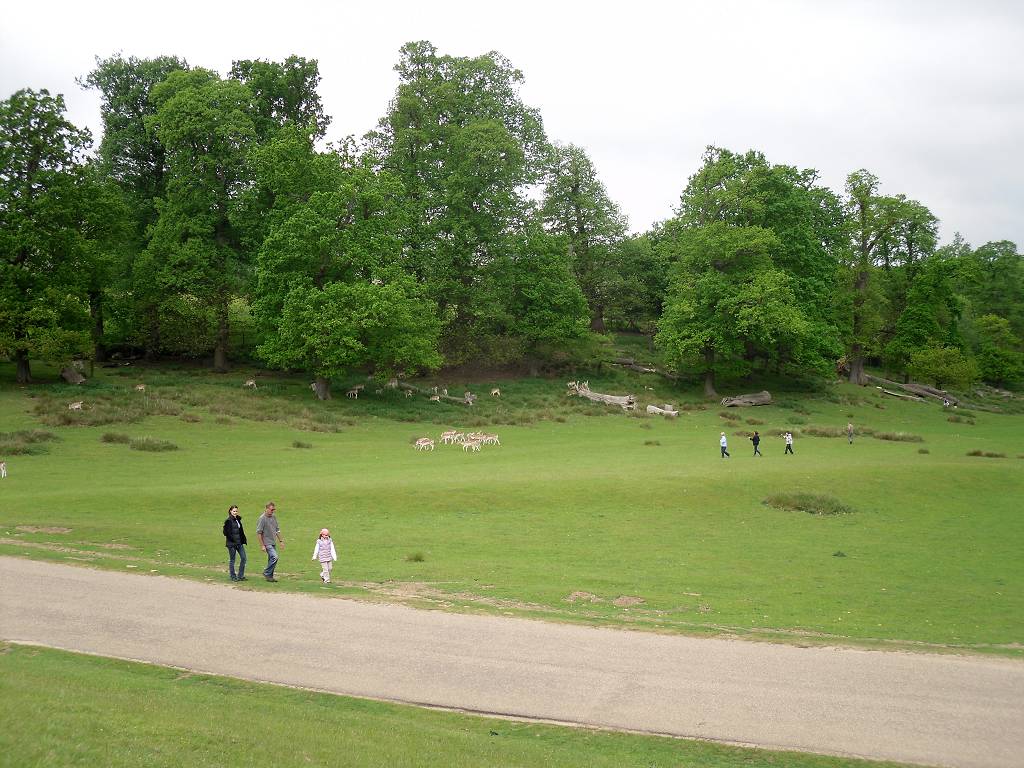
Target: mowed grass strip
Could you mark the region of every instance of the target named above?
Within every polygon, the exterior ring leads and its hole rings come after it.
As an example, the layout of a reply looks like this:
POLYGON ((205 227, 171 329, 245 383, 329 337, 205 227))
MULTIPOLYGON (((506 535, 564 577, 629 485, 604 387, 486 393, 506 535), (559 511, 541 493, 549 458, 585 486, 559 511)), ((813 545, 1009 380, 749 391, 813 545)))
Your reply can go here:
MULTIPOLYGON (((941 406, 880 401, 870 391, 850 387, 747 411, 763 423, 760 458, 745 438, 731 437, 732 459, 719 459, 719 409, 689 410, 673 421, 599 408, 600 417, 576 411, 561 381, 501 382, 502 395, 469 408, 387 395, 317 404, 293 382, 262 384, 258 394, 224 384, 222 396, 257 401, 265 412, 287 414, 287 420, 236 418, 190 423, 171 413, 117 426, 57 427, 47 454, 8 457, 9 476, 0 487, 0 553, 83 562, 102 567, 227 581, 221 526, 230 503, 239 504, 249 533, 249 572, 259 573, 262 557, 254 538, 256 520, 266 501, 275 500, 286 542, 274 585, 251 579, 245 587, 430 602, 435 606, 694 633, 725 633, 890 647, 894 643, 1017 654, 1024 637, 1024 523, 1018 509, 1024 486, 1019 461, 982 460, 965 454, 975 450, 1016 455, 1024 416, 987 413, 973 426, 951 423, 941 406), (853 515, 813 515, 772 510, 762 500, 778 494, 820 494, 856 509, 853 515), (502 441, 475 454, 439 444, 440 431, 485 419, 502 441), (784 441, 771 433, 786 428, 799 407, 817 427, 841 429, 854 422, 855 442, 796 434, 795 456, 784 455, 784 441), (323 586, 308 551, 324 526, 331 528, 340 555, 333 585, 323 586), (149 436, 176 444, 181 450, 150 454, 100 442, 107 431, 133 440, 149 436), (313 451, 291 447, 312 438, 296 419, 316 420, 320 406, 341 431, 317 434, 313 451), (514 425, 489 423, 525 409, 532 402, 561 418, 514 425), (920 435, 924 444, 862 438, 871 431, 920 435), (435 451, 418 453, 410 442, 425 435, 439 441, 435 451), (391 396, 399 418, 382 418, 391 396)), ((0 432, 37 428, 31 391, 0 383, 0 432)), ((122 397, 159 397, 160 383, 152 375, 145 395, 126 389, 122 397)), ((627 383, 591 380, 598 391, 630 392, 627 383)), ((660 401, 682 403, 694 393, 658 394, 660 401)), ((187 378, 178 374, 172 385, 187 394, 187 378)), ((218 386, 208 377, 198 376, 197 389, 218 386)))
POLYGON ((63 766, 237 768, 268 764, 284 768, 314 765, 351 765, 363 768, 403 766, 586 766, 616 768, 632 766, 688 766, 694 768, 845 768, 890 767, 896 764, 739 748, 692 741, 505 721, 324 694, 29 646, 0 644, 0 696, 4 702, 5 723, 0 732, 0 765, 21 768, 63 766))

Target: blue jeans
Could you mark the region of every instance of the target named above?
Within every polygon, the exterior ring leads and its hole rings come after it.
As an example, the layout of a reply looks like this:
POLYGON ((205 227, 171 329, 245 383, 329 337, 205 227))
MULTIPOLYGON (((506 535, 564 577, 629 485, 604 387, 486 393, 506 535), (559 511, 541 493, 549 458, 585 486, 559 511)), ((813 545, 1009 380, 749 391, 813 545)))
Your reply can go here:
POLYGON ((267 578, 273 578, 278 558, 275 545, 268 543, 265 544, 268 560, 268 564, 262 574, 267 578))
POLYGON ((229 560, 229 572, 232 580, 243 578, 247 559, 247 557, 244 544, 227 545, 229 560), (239 565, 237 577, 235 571, 235 564, 236 552, 239 558, 239 565))

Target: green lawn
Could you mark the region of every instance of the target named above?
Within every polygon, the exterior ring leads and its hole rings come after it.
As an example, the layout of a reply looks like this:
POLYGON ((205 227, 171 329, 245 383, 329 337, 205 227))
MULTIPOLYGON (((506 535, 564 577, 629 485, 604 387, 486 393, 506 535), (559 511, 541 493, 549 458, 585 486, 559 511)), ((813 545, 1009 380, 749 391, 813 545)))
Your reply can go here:
POLYGON ((53 766, 154 767, 352 765, 361 766, 573 766, 686 766, 694 768, 833 768, 894 765, 808 755, 747 749, 681 740, 511 722, 342 697, 39 648, 0 644, 0 700, 5 726, 0 731, 0 766, 14 768, 53 766))
MULTIPOLYGON (((243 373, 223 378, 163 371, 105 372, 82 390, 53 384, 15 388, 9 368, 0 366, 0 432, 42 427, 60 436, 43 454, 7 456, 10 477, 0 482, 0 552, 195 578, 226 580, 221 524, 231 503, 240 505, 250 536, 250 574, 259 576, 261 556, 253 529, 264 502, 275 500, 286 540, 275 586, 254 578, 245 587, 336 594, 676 631, 750 634, 799 642, 883 643, 1019 654, 1024 640, 1024 475, 1023 416, 975 412, 973 424, 949 422, 942 407, 881 398, 876 390, 837 386, 815 396, 782 395, 780 405, 730 411, 765 424, 726 421, 717 406, 686 412, 677 421, 631 417, 564 397, 564 381, 540 380, 479 383, 476 392, 501 383, 502 399, 483 398, 473 410, 389 393, 316 403, 303 380, 263 380, 258 392, 242 392, 243 373), (69 400, 99 403, 108 408, 145 398, 167 414, 128 424, 45 427, 33 408, 62 419, 69 400), (850 419, 860 428, 913 433, 925 442, 891 442, 859 435, 852 447, 842 438, 796 436, 796 456, 783 456, 782 438, 767 435, 776 428, 843 427, 850 419), (500 435, 502 445, 473 455, 449 446, 418 454, 409 440, 471 422, 500 435), (846 515, 822 516, 767 507, 764 498, 784 492, 825 493, 856 510, 846 515), (309 557, 316 531, 330 526, 340 551, 335 584, 324 588, 309 557), (100 440, 106 431, 173 441, 180 450, 151 453, 100 440), (763 458, 753 459, 747 439, 733 433, 757 428, 764 433, 763 458), (728 432, 733 458, 719 459, 718 434, 728 432), (971 449, 1006 454, 1006 459, 966 456, 971 449), (140 379, 148 383, 145 395, 131 389, 140 379)), ((595 390, 623 392, 630 387, 651 402, 696 402, 695 392, 674 392, 653 376, 631 379, 616 373, 590 383, 595 390)))

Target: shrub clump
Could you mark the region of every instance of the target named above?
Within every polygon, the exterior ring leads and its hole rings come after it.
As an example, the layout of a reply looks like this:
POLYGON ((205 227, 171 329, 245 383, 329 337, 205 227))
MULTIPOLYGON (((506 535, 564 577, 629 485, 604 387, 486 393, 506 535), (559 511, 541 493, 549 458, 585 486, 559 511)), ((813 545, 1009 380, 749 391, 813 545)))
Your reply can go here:
POLYGON ((293 448, 302 449, 309 449, 313 447, 311 443, 298 440, 294 440, 291 444, 293 448))
POLYGON ((846 430, 835 427, 819 426, 808 426, 801 429, 802 434, 817 437, 825 437, 834 438, 846 436, 846 430))
POLYGON ((966 456, 993 458, 1006 458, 1006 453, 997 452, 983 451, 979 449, 978 449, 967 452, 966 456))
POLYGON ((134 450, 156 452, 160 452, 178 450, 178 446, 172 442, 150 437, 132 439, 129 443, 129 447, 134 450))
POLYGON ((181 414, 181 420, 190 423, 198 423, 202 420, 199 416, 193 413, 187 413, 189 412, 181 414))
POLYGON ((901 432, 873 432, 872 435, 875 439, 900 442, 924 442, 924 438, 916 434, 901 432))
POLYGON ((36 455, 46 453, 47 449, 42 443, 59 440, 55 434, 42 430, 21 430, 9 433, 0 433, 0 456, 9 455, 36 455))
POLYGON ((414 552, 406 555, 405 560, 408 562, 422 562, 426 559, 422 552, 414 552))
POLYGON ((930 454, 930 450, 927 448, 922 447, 917 450, 918 454, 923 454, 921 455, 930 454))
POLYGON ((128 435, 121 433, 113 433, 109 432, 103 434, 101 437, 101 441, 105 443, 118 444, 126 444, 130 443, 132 438, 128 435))
POLYGON ((718 414, 721 418, 733 421, 740 421, 741 417, 737 414, 732 412, 726 411, 722 411, 718 414))
POLYGON ((970 425, 974 425, 975 421, 971 419, 958 414, 955 414, 948 417, 947 421, 951 423, 964 423, 970 425))
POLYGON ((770 496, 763 501, 765 505, 779 509, 805 512, 817 515, 836 515, 852 513, 854 510, 834 497, 822 494, 796 492, 794 493, 783 493, 770 496))
POLYGON ((745 420, 746 424, 750 425, 759 426, 764 424, 765 422, 762 420, 754 418, 749 418, 745 420))
POLYGON ((646 440, 644 443, 645 446, 660 446, 661 444, 659 440, 646 440))

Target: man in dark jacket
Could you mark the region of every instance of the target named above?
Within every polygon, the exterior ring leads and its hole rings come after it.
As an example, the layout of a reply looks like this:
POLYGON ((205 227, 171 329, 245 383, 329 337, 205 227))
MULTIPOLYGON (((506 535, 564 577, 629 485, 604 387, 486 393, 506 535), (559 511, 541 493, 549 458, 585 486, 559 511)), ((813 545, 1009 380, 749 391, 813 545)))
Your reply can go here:
POLYGON ((232 581, 243 581, 247 580, 244 574, 247 558, 245 547, 247 541, 238 507, 233 504, 229 509, 229 515, 223 526, 223 531, 229 556, 229 573, 232 581), (236 552, 239 557, 239 569, 236 577, 235 568, 236 552))
POLYGON ((760 456, 762 455, 759 450, 760 437, 758 432, 756 430, 753 435, 750 439, 753 445, 754 456, 760 456))

